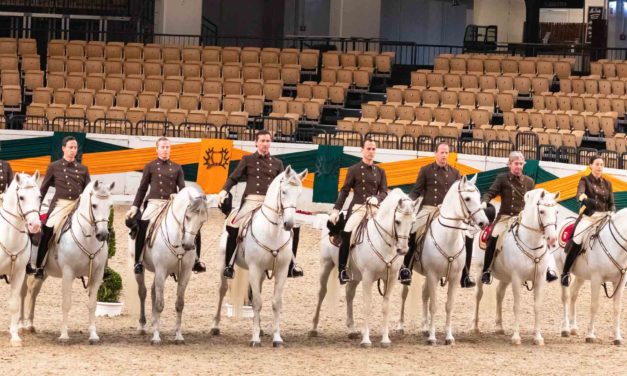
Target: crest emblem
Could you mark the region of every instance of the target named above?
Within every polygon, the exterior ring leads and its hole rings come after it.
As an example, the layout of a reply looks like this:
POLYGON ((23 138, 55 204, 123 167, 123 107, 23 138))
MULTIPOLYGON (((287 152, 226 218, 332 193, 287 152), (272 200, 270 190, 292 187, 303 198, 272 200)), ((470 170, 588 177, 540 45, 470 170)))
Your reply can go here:
POLYGON ((208 170, 214 167, 221 167, 227 170, 230 159, 230 151, 226 148, 221 148, 220 150, 216 150, 212 147, 206 150, 203 158, 204 162, 203 164, 206 168, 208 170))

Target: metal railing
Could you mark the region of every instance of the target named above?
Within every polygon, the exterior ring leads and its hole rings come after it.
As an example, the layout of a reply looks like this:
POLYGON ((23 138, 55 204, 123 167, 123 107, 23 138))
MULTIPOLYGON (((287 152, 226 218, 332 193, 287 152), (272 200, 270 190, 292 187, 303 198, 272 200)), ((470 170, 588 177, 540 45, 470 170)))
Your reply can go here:
POLYGON ((0 8, 4 11, 36 13, 79 14, 108 15, 126 16, 130 15, 131 4, 131 0, 37 0, 0 0, 0 8))

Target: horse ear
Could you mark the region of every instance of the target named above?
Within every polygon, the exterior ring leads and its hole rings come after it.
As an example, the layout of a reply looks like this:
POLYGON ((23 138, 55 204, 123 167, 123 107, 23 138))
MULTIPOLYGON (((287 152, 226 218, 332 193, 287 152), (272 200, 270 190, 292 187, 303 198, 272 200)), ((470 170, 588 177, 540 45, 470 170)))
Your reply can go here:
POLYGON ((546 191, 544 190, 542 190, 540 195, 540 199, 544 199, 546 191))
POLYGON ((94 191, 95 190, 98 189, 99 184, 99 180, 96 180, 93 186, 94 191))
POLYGON ((16 175, 15 173, 14 179, 18 185, 21 183, 21 173, 17 173, 16 175))
POLYGON ((33 175, 33 177, 35 180, 36 182, 39 179, 40 175, 40 173, 38 169, 37 169, 33 175))
POLYGON ((478 174, 475 174, 471 180, 469 182, 474 185, 476 185, 477 178, 478 174))
POLYGON ((467 182, 467 178, 466 175, 463 175, 461 179, 460 184, 462 184, 462 185, 466 183, 467 182))
POLYGON ((293 171, 292 170, 291 165, 288 165, 285 169, 284 171, 286 176, 290 175, 293 171))
POLYGON ((109 191, 112 191, 115 185, 115 181, 113 182, 109 185, 109 191))
POLYGON ((558 200, 560 196, 560 191, 558 191, 554 196, 554 200, 557 201, 558 201, 558 200))
POLYGON ((308 173, 308 169, 305 169, 305 170, 298 174, 298 177, 300 181, 304 180, 308 173))

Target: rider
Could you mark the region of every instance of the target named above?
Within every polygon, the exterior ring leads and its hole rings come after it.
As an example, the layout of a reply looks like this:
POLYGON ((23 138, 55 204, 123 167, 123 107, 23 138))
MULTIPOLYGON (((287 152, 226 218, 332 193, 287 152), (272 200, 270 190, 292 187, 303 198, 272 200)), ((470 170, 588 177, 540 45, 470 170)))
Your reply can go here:
MULTIPOLYGON (((44 197, 50 187, 55 186, 55 192, 50 204, 45 224, 42 228, 42 235, 39 246, 36 263, 35 278, 44 279, 44 270, 42 265, 47 253, 50 241, 54 236, 55 226, 62 224, 70 214, 84 189, 90 183, 90 177, 88 168, 77 161, 76 157, 78 150, 78 144, 76 139, 72 136, 66 136, 62 141, 62 147, 63 157, 49 164, 44 178, 40 188, 41 196, 44 197)), ((31 269, 27 267, 27 272, 32 273, 31 269)))
MULTIPOLYGON (((255 210, 259 208, 264 202, 266 193, 271 183, 284 169, 282 161, 275 157, 271 156, 269 151, 272 138, 270 133, 265 130, 259 130, 256 135, 256 152, 245 156, 241 159, 237 167, 228 178, 219 194, 220 204, 223 204, 233 186, 237 185, 241 178, 245 179, 246 185, 243 195, 243 199, 239 210, 232 211, 226 219, 227 240, 225 256, 225 267, 223 273, 224 278, 232 279, 234 275, 233 258, 237 245, 239 226, 247 221, 255 210)), ((293 258, 288 270, 288 277, 300 277, 304 275, 302 269, 294 263, 299 240, 300 227, 293 227, 292 248, 293 258)))
POLYGON ((561 284, 567 287, 570 283, 570 270, 581 250, 583 241, 598 224, 602 220, 611 212, 616 211, 612 184, 602 176, 603 173, 604 161, 598 154, 590 158, 590 164, 591 174, 580 178, 576 196, 578 200, 585 209, 581 215, 580 223, 575 225, 572 231, 572 235, 565 248, 567 254, 561 279, 561 284), (576 228, 582 229, 579 233, 575 233, 576 228))
MULTIPOLYGON (((156 142, 157 158, 144 166, 142 178, 135 197, 133 204, 126 214, 127 220, 136 221, 137 231, 135 242, 135 263, 134 270, 135 274, 142 274, 144 270, 142 256, 146 235, 150 221, 155 218, 170 198, 179 191, 185 187, 184 174, 181 166, 170 160, 171 146, 169 139, 161 136, 156 142), (144 204, 144 210, 139 217, 139 207, 144 204), (146 201, 144 202, 149 186, 150 190, 146 201)), ((200 260, 201 243, 199 230, 195 239, 197 256, 192 271, 199 273, 207 271, 205 265, 200 260)))
MULTIPOLYGON (((3 195, 6 190, 9 186, 12 181, 13 177, 13 172, 10 164, 6 161, 0 159, 0 195, 3 195)), ((2 202, 0 199, 0 203, 2 202)))
POLYGON ((347 222, 341 234, 342 241, 339 251, 339 261, 338 266, 340 283, 344 284, 352 280, 347 271, 347 267, 352 231, 360 224, 367 214, 367 204, 372 205, 373 211, 387 195, 387 178, 384 170, 374 164, 374 160, 376 152, 376 144, 374 140, 367 138, 362 142, 362 160, 348 169, 344 184, 328 220, 334 225, 338 220, 340 211, 343 207, 351 189, 353 190, 353 198, 348 208, 347 222))
MULTIPOLYGON (((409 240, 409 250, 404 259, 404 263, 399 272, 399 279, 402 284, 409 285, 411 282, 413 258, 417 245, 416 240, 419 234, 421 236, 425 233, 428 220, 442 203, 445 196, 453 183, 461 178, 459 171, 448 164, 449 144, 442 142, 437 145, 435 155, 435 162, 422 167, 419 172, 416 182, 409 195, 414 200, 419 197, 423 197, 420 211, 409 240)), ((466 256, 466 263, 462 273, 461 282, 461 286, 467 288, 474 287, 475 283, 468 273, 472 257, 472 251, 473 241, 471 237, 465 236, 466 256)))
MULTIPOLYGON (((482 275, 482 283, 487 284, 491 284, 491 277, 490 268, 493 260, 498 238, 507 231, 507 224, 511 218, 518 215, 524 208, 525 203, 524 198, 527 192, 534 189, 534 183, 533 179, 523 174, 523 169, 525 162, 524 155, 519 151, 511 151, 507 165, 510 171, 499 174, 488 190, 482 197, 482 202, 485 207, 491 200, 497 196, 501 196, 501 204, 487 244, 482 275)), ((558 275, 552 270, 547 268, 546 279, 549 282, 556 280, 558 275)))

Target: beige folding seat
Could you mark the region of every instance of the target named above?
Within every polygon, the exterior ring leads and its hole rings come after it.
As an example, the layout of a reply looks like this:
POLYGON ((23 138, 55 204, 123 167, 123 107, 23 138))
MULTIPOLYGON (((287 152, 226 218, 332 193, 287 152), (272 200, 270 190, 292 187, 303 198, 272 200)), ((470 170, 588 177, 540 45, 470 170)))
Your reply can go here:
POLYGON ((159 108, 149 108, 146 114, 146 121, 149 122, 165 122, 167 119, 167 110, 159 108))
POLYGON ((29 55, 34 55, 38 54, 37 49, 37 43, 35 39, 31 38, 21 38, 17 40, 18 48, 18 55, 24 57, 22 56, 29 55))
POLYGON ((181 95, 180 95, 178 103, 178 108, 183 109, 190 111, 198 109, 198 105, 200 100, 200 95, 196 93, 185 93, 181 95))
POLYGON ((243 79, 246 80, 255 79, 259 79, 261 78, 262 70, 261 65, 257 63, 247 63, 242 69, 241 74, 243 79))
POLYGON ((263 48, 259 56, 259 61, 262 65, 271 64, 279 64, 279 59, 280 49, 276 48, 263 48))
POLYGON ((441 103, 441 107, 449 108, 450 109, 457 108, 458 104, 458 96, 456 92, 447 90, 440 93, 441 103))
POLYGON ((263 81, 259 80, 252 79, 250 80, 245 81, 242 87, 243 95, 246 96, 252 95, 261 96, 263 95, 263 81))
MULTIPOLYGON (((527 77, 518 76, 514 78, 515 88, 518 91, 519 95, 528 95, 530 94, 532 85, 531 84, 531 79, 527 77)), ((537 93, 540 94, 542 93, 537 93)))
POLYGON ((182 89, 183 93, 187 93, 202 94, 203 82, 202 78, 198 77, 186 77, 183 82, 182 89))
POLYGON ((151 59, 149 60, 145 60, 143 64, 143 74, 148 77, 149 76, 158 76, 162 75, 162 69, 163 63, 161 60, 151 59))
POLYGON ((572 92, 573 95, 580 95, 586 93, 586 85, 583 79, 579 78, 571 78, 572 92))
POLYGON ((235 78, 241 78, 241 67, 240 63, 234 62, 228 62, 230 63, 224 62, 222 68, 222 76, 224 79, 235 78))
POLYGON ((202 66, 200 62, 198 61, 187 61, 182 64, 182 75, 186 78, 196 77, 200 77, 202 72, 202 66))
POLYGON ((501 93, 497 95, 497 103, 496 103, 499 110, 503 112, 508 111, 512 111, 514 107, 515 103, 515 100, 513 95, 509 93, 501 93))
POLYGON ((53 103, 58 104, 63 104, 67 106, 69 106, 73 101, 74 90, 73 89, 63 88, 59 88, 54 91, 53 96, 53 103))
MULTIPOLYGON (((66 56, 50 56, 47 61, 46 72, 50 73, 54 72, 58 72, 65 73, 66 56)), ((2 66, 0 66, 0 70, 7 69, 12 69, 17 70, 17 57, 9 57, 1 56, 0 61, 3 61, 2 66), (10 67, 14 64, 11 61, 12 58, 16 62, 15 67, 10 67)))
POLYGON ((588 79, 584 80, 585 89, 585 93, 590 94, 598 94, 598 80, 596 79, 588 79))
POLYGON ((272 101, 278 99, 282 96, 283 88, 283 82, 279 80, 266 80, 263 85, 263 94, 265 97, 266 101, 272 101))
POLYGON ((403 101, 403 92, 406 88, 405 86, 401 85, 399 86, 387 87, 386 90, 386 97, 388 102, 402 103, 403 101))
POLYGON ((429 73, 431 74, 427 74, 427 86, 432 90, 442 91, 444 88, 444 77, 442 74, 436 73, 429 73))
POLYGON ((167 76, 164 81, 163 84, 163 91, 166 92, 178 93, 182 92, 183 86, 184 77, 180 76, 167 76))
POLYGON ((485 74, 488 75, 497 75, 497 76, 501 74, 501 61, 496 59, 487 59, 483 61, 485 74))
POLYGON ((229 113, 227 120, 227 124, 229 125, 233 125, 246 126, 248 123, 248 118, 249 114, 247 112, 243 111, 234 111, 229 113))
POLYGON ((472 123, 475 129, 476 128, 486 125, 490 125, 490 121, 491 117, 489 111, 481 109, 476 109, 471 111, 471 119, 472 123))
POLYGON ((65 78, 65 87, 77 90, 84 88, 85 84, 85 74, 83 73, 75 72, 73 73, 69 73, 65 78))
POLYGON ((85 116, 86 106, 77 104, 72 104, 67 107, 65 114, 66 117, 71 118, 85 118, 85 116))
POLYGON ((625 117, 626 109, 625 103, 623 99, 613 99, 611 100, 612 106, 612 111, 617 113, 618 118, 623 118, 625 117))
POLYGON ((48 87, 40 87, 33 90, 32 103, 42 104, 47 105, 51 103, 52 103, 52 101, 53 89, 48 87))
POLYGON ((125 60, 134 59, 143 59, 143 47, 144 47, 143 43, 129 43, 125 44, 123 49, 124 57, 125 60))
POLYGON ((340 66, 344 68, 348 68, 347 67, 351 68, 355 68, 358 66, 357 59, 358 54, 359 55, 360 51, 350 51, 352 52, 340 54, 340 66))
POLYGON ((94 102, 95 91, 91 89, 80 89, 75 92, 74 99, 74 103, 78 105, 82 105, 88 107, 93 106, 94 102))
POLYGON ((124 75, 120 74, 110 74, 106 76, 105 81, 105 89, 111 90, 117 93, 118 92, 124 89, 124 75))
POLYGON ((281 65, 279 64, 267 63, 262 66, 262 68, 261 75, 263 80, 280 80, 281 78, 281 65))
POLYGON ((85 49, 85 56, 88 58, 103 58, 104 56, 105 42, 97 41, 89 41, 85 46, 84 51, 85 49))
POLYGON ((473 92, 466 91, 458 93, 458 97, 459 107, 467 109, 472 110, 476 108, 476 94, 473 92))
POLYGON ((164 62, 178 62, 181 60, 180 47, 176 45, 164 45, 161 49, 161 55, 164 62))
POLYGON ((444 74, 449 72, 450 68, 449 62, 449 58, 445 57, 437 57, 434 59, 433 68, 433 72, 436 73, 444 74))
POLYGON ((422 106, 430 107, 432 108, 439 107, 439 103, 440 101, 438 92, 434 90, 425 90, 421 93, 422 101, 422 106))
POLYGON ((162 67, 163 75, 164 77, 173 76, 181 76, 181 65, 180 61, 167 61, 169 62, 164 62, 162 67))
POLYGON ((195 123, 202 124, 207 122, 208 111, 202 110, 190 110, 187 117, 187 122, 190 123, 195 123))
POLYGON ((150 92, 146 91, 138 94, 137 99, 137 107, 146 109, 147 110, 151 108, 156 108, 157 106, 157 93, 155 92, 150 92))
POLYGON ((617 72, 615 63, 603 63, 602 66, 603 73, 603 77, 610 79, 613 78, 617 77, 617 72))
POLYGON ((549 82, 547 78, 543 77, 535 77, 533 78, 532 79, 532 90, 534 94, 540 94, 549 92, 549 82))
POLYGON ((411 87, 424 89, 427 88, 427 74, 423 72, 419 72, 415 71, 411 73, 411 79, 410 83, 411 87))
POLYGON ((127 108, 131 108, 136 106, 136 101, 137 93, 132 91, 128 91, 122 90, 117 93, 116 98, 116 106, 119 107, 127 108))
POLYGON ((46 109, 46 119, 47 117, 49 123, 52 124, 56 118, 64 117, 65 116, 65 112, 67 105, 61 104, 50 104, 46 109))
POLYGON ((558 62, 553 62, 555 75, 560 79, 560 81, 564 79, 568 79, 571 75, 571 66, 570 62, 566 61, 556 61, 558 62))
POLYGON ((240 60, 243 65, 248 64, 259 64, 260 52, 259 48, 244 47, 240 54, 240 60))
POLYGON ((466 59, 462 58, 451 58, 449 62, 449 69, 450 73, 455 74, 461 75, 462 74, 466 74, 466 59))
POLYGON ((227 79, 223 84, 223 91, 224 95, 240 95, 242 94, 242 90, 243 84, 241 79, 227 79))
POLYGON ((95 105, 98 106, 106 107, 107 108, 113 106, 114 100, 116 94, 114 91, 110 90, 100 90, 96 92, 95 97, 95 105))
POLYGON ((501 63, 502 67, 503 75, 509 77, 515 77, 519 75, 519 71, 518 62, 517 60, 509 59, 503 59, 501 63))
POLYGON ((160 44, 146 44, 143 48, 143 56, 144 60, 160 60, 162 59, 162 55, 161 46, 160 44))
POLYGON ((22 99, 21 91, 21 87, 17 85, 3 85, 2 90, 2 94, 0 103, 3 104, 5 111, 21 111, 22 99))
POLYGON ((299 64, 299 51, 298 49, 290 48, 285 48, 281 50, 279 58, 280 62, 281 65, 292 64, 299 64))
POLYGON ((322 85, 316 85, 312 87, 312 97, 313 99, 317 99, 324 100, 325 102, 329 100, 330 98, 330 87, 322 85))
POLYGON ((454 91, 458 92, 463 90, 462 86, 461 77, 460 75, 456 74, 446 74, 444 77, 444 83, 447 91, 454 91))
POLYGON ((33 90, 39 87, 44 87, 44 72, 39 70, 32 70, 24 73, 24 88, 25 94, 32 95, 33 90))
POLYGON ((229 63, 239 63, 240 61, 240 52, 241 52, 239 47, 225 47, 222 49, 221 56, 221 60, 224 64, 229 63))
POLYGON ((131 123, 133 128, 137 128, 137 126, 140 121, 144 121, 146 118, 147 111, 145 108, 135 107, 133 108, 129 108, 126 113, 126 119, 131 123))
POLYGON ((485 75, 483 76, 479 76, 479 85, 482 92, 485 92, 495 94, 498 92, 496 84, 496 77, 494 76, 489 75, 485 75))
POLYGON ((124 80, 124 89, 130 91, 139 92, 143 91, 143 87, 144 77, 141 75, 127 75, 124 80))
POLYGON ((214 62, 221 62, 221 47, 215 46, 204 46, 201 53, 201 59, 203 63, 214 62))
POLYGON ((385 53, 375 56, 375 72, 381 75, 386 76, 391 74, 392 64, 394 57, 385 53))
POLYGON ((286 86, 296 86, 300 82, 301 70, 301 65, 288 64, 282 66, 281 73, 281 78, 286 86))
POLYGON ((47 56, 49 57, 56 56, 65 56, 66 54, 65 48, 66 48, 67 41, 65 40, 53 39, 48 42, 47 52, 47 56))
POLYGON ((204 79, 213 78, 217 78, 221 77, 222 71, 222 64, 218 62, 205 62, 202 66, 202 76, 204 79))
POLYGON ((332 51, 328 52, 326 52, 322 54, 322 66, 325 68, 338 68, 341 66, 340 61, 340 54, 336 52, 332 51))
POLYGON ((185 123, 187 120, 188 111, 183 109, 172 109, 168 111, 166 119, 169 122, 175 127, 177 135, 178 135, 178 131, 180 128, 181 124, 185 123))
POLYGON ((261 95, 249 95, 244 98, 244 111, 249 113, 249 116, 254 117, 263 116, 264 110, 264 97, 261 95))
POLYGON ((85 54, 85 49, 87 42, 83 40, 70 40, 66 45, 66 51, 65 55, 69 57, 80 57, 82 58, 85 54))
POLYGON ((551 61, 546 61, 542 60, 541 62, 540 60, 536 62, 537 77, 543 77, 548 79, 551 80, 553 79, 555 75, 553 62, 551 61))
POLYGON ((103 89, 104 87, 104 79, 105 75, 102 73, 91 73, 93 74, 88 74, 85 80, 85 87, 89 89, 92 89, 97 91, 103 89))
POLYGON ((466 60, 467 74, 472 75, 483 75, 484 71, 483 64, 483 60, 481 59, 474 58, 470 58, 466 60))
POLYGON ((16 70, 8 70, 6 69, 1 71, 0 76, 0 84, 4 86, 5 85, 17 85, 19 86, 21 81, 20 78, 20 72, 16 70))
POLYGON ((412 88, 408 88, 403 91, 404 102, 407 104, 418 105, 421 103, 421 97, 422 91, 418 89, 412 88))
POLYGON ((572 98, 571 96, 571 111, 575 111, 577 113, 582 113, 586 111, 585 108, 584 97, 577 97, 573 96, 572 98))
POLYGON ((237 112, 242 111, 243 102, 244 102, 243 96, 239 95, 227 95, 223 98, 222 105, 222 110, 229 113, 232 112, 237 112))
POLYGON ((84 66, 84 70, 86 74, 104 73, 104 60, 101 58, 89 58, 85 60, 84 66))
POLYGON ((480 90, 479 85, 479 81, 478 76, 474 75, 467 74, 462 76, 462 86, 464 89, 464 91, 475 92, 479 92, 480 90))
POLYGON ((428 107, 416 107, 415 110, 415 121, 411 124, 424 125, 422 126, 427 125, 432 121, 433 121, 433 112, 432 108, 428 107))
POLYGON ((159 92, 163 91, 163 86, 164 80, 163 76, 147 76, 144 80, 143 84, 145 92, 146 91, 147 91, 159 93, 159 92))
POLYGON ((207 79, 203 81, 203 93, 206 94, 216 94, 220 96, 221 97, 222 96, 223 88, 223 83, 221 79, 207 79))
POLYGON ((590 136, 599 136, 600 134, 600 118, 596 116, 586 116, 584 122, 585 120, 585 126, 587 131, 590 136))
POLYGON ((214 111, 219 111, 222 105, 222 99, 220 95, 212 94, 207 94, 205 93, 201 98, 201 109, 209 112, 214 111))

